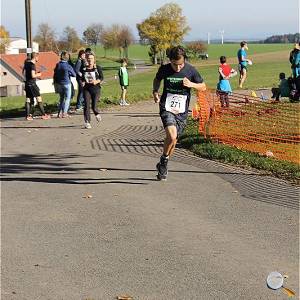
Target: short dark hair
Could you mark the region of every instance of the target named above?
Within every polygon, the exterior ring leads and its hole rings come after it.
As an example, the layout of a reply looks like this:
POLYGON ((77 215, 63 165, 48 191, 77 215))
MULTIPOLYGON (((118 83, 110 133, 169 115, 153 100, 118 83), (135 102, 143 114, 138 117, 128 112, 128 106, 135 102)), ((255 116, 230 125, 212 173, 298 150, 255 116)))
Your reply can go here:
POLYGON ((243 47, 248 43, 246 41, 242 41, 240 44, 241 47, 243 47))
POLYGON ((173 47, 169 50, 167 55, 170 60, 178 60, 182 57, 186 58, 186 54, 185 49, 181 46, 175 46, 177 47, 173 47))
POLYGON ((226 63, 226 57, 225 56, 221 56, 220 58, 220 62, 221 64, 226 63))
POLYGON ((127 59, 126 58, 122 58, 120 61, 121 64, 122 62, 122 64, 126 62, 127 64, 127 59))
POLYGON ((280 80, 281 79, 285 79, 285 75, 286 77, 285 73, 281 72, 279 75, 280 80))
POLYGON ((61 60, 68 61, 68 60, 70 57, 68 52, 66 51, 62 51, 60 56, 61 60))
POLYGON ((92 50, 91 48, 86 48, 85 51, 85 53, 89 53, 93 51, 92 50))
POLYGON ((30 56, 31 58, 31 60, 39 56, 39 53, 36 52, 32 52, 30 56))

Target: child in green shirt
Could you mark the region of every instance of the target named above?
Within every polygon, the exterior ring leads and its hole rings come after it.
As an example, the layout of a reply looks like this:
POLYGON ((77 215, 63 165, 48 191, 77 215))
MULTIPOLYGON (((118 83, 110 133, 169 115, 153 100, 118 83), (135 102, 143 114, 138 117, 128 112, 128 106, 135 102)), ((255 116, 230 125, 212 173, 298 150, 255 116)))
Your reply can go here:
POLYGON ((120 105, 123 106, 127 106, 130 104, 126 102, 126 96, 127 90, 129 83, 129 78, 127 68, 127 60, 123 58, 121 61, 121 66, 118 73, 120 86, 121 88, 121 94, 120 105))

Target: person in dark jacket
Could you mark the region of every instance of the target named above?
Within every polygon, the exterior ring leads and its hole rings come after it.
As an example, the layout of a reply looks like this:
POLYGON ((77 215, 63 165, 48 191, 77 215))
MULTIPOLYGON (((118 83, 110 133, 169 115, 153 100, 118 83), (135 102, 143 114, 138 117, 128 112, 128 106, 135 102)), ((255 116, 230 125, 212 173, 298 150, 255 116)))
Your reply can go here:
POLYGON ((75 64, 76 79, 78 84, 78 90, 77 97, 76 110, 78 110, 78 111, 83 109, 84 102, 83 93, 83 87, 80 79, 82 74, 81 73, 80 71, 82 67, 86 64, 86 60, 85 59, 86 55, 85 50, 84 51, 83 49, 78 52, 78 58, 75 64))
POLYGON ((69 56, 68 52, 64 51, 61 54, 61 58, 60 62, 56 65, 54 72, 54 84, 57 86, 59 95, 60 95, 58 117, 63 117, 61 118, 69 117, 68 112, 70 105, 71 96, 72 92, 72 85, 70 77, 74 77, 77 75, 72 67, 68 62, 69 58, 69 56))

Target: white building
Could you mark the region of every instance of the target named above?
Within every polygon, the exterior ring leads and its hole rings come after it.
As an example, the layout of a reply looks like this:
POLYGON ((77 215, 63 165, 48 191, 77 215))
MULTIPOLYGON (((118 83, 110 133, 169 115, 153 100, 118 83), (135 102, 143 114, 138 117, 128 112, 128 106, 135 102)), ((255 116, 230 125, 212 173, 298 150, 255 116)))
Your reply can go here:
MULTIPOLYGON (((26 48, 27 50, 27 41, 24 39, 16 37, 12 37, 14 38, 9 38, 10 42, 10 43, 6 49, 5 52, 5 54, 14 54, 27 53, 26 48)), ((33 50, 30 52, 39 52, 39 44, 35 42, 33 42, 33 50)))

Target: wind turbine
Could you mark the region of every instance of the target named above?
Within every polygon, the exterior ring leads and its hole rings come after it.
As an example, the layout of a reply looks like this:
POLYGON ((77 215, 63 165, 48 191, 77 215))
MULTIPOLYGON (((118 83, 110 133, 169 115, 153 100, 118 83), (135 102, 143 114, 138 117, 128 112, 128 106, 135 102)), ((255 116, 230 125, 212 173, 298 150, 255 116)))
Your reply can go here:
MULTIPOLYGON (((224 43, 224 33, 225 33, 224 29, 223 29, 219 31, 221 35, 221 42, 223 46, 224 43)), ((299 0, 299 1, 300 1, 300 0, 299 0)))

